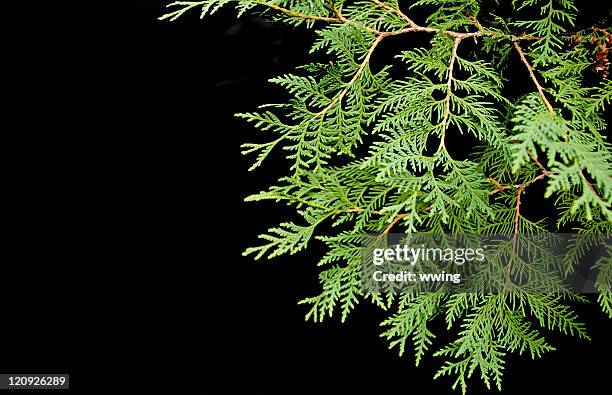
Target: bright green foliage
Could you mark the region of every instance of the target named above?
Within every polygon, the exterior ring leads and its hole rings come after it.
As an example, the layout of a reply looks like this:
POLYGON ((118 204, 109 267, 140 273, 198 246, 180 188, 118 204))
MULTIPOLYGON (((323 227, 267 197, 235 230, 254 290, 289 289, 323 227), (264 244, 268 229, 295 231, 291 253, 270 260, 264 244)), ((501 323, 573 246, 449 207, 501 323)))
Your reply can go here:
POLYGON ((513 23, 514 26, 524 29, 535 36, 542 38, 533 45, 534 65, 557 63, 560 59, 560 50, 564 47, 563 36, 566 32, 568 26, 574 26, 575 12, 578 11, 572 0, 527 0, 520 2, 519 10, 531 11, 538 18, 527 20, 518 20, 513 23))
MULTIPOLYGON (((612 158, 603 114, 612 99, 612 81, 592 74, 593 43, 611 31, 600 28, 573 32, 577 9, 573 0, 529 0, 511 3, 512 16, 497 18, 495 8, 504 2, 479 0, 417 0, 400 9, 397 0, 206 0, 174 2, 163 19, 173 20, 194 10, 204 17, 226 6, 235 8, 240 16, 247 11, 261 13, 273 21, 315 30, 316 36, 311 51, 312 62, 269 81, 285 89, 289 98, 284 103, 264 106, 259 112, 237 114, 263 132, 260 143, 243 144, 243 152, 255 156, 251 171, 262 165, 270 154, 281 153, 288 159, 288 175, 266 191, 247 197, 247 201, 273 200, 294 206, 301 221, 284 222, 260 236, 264 244, 245 250, 256 259, 296 253, 307 248, 315 236, 328 248, 320 262, 322 294, 301 301, 310 306, 306 318, 319 322, 339 312, 342 321, 364 299, 389 312, 382 335, 403 354, 407 347, 414 349, 416 365, 435 344, 434 355, 444 360, 435 377, 452 376, 455 386, 465 392, 470 378, 477 375, 489 387, 501 388, 506 356, 514 352, 536 358, 555 348, 543 336, 548 329, 587 339, 586 329, 569 305, 587 300, 563 292, 562 281, 596 241, 605 243, 612 229, 612 158), (518 247, 509 242, 496 258, 501 264, 481 273, 485 280, 507 277, 503 292, 443 293, 416 288, 407 293, 368 294, 362 287, 363 234, 401 232, 496 234, 510 237, 560 231, 579 233, 561 267, 535 243, 519 246, 531 259, 512 258, 512 264, 503 265, 518 247), (528 190, 536 183, 545 185, 544 200, 556 210, 555 218, 527 218, 521 209, 528 190), (377 59, 378 50, 392 36, 429 37, 427 45, 396 48, 395 59, 377 59), (442 319, 456 338, 448 345, 437 344, 430 323, 442 319), (542 275, 554 266, 561 274, 554 278, 542 275), (531 278, 530 284, 512 283, 511 278, 531 278), (464 147, 452 147, 450 141, 464 141, 464 147), (536 292, 542 286, 559 292, 536 292), (318 225, 331 224, 322 235, 318 225)), ((609 246, 596 264, 600 305, 607 316, 612 318, 612 257, 609 246)))

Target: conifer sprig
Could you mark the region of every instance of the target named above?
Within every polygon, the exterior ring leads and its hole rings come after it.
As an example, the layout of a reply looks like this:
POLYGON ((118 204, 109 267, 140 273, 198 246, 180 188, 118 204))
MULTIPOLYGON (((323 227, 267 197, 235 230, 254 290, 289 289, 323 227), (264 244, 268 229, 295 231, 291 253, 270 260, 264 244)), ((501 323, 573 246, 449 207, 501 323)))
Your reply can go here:
POLYGON ((250 170, 258 169, 273 152, 283 152, 290 163, 287 176, 264 192, 247 197, 247 201, 273 200, 294 206, 300 221, 284 221, 261 236, 263 244, 244 251, 257 259, 297 253, 306 249, 316 237, 327 247, 320 264, 322 293, 299 302, 309 306, 306 318, 319 322, 338 313, 344 322, 359 302, 368 301, 389 312, 381 333, 400 354, 413 347, 417 366, 434 346, 433 355, 443 360, 435 377, 453 376, 453 387, 466 392, 470 380, 477 374, 487 387, 501 388, 508 353, 520 353, 536 358, 555 349, 544 336, 551 329, 587 340, 589 335, 570 305, 586 299, 563 291, 564 276, 571 273, 595 243, 607 245, 596 263, 598 300, 606 316, 612 317, 612 265, 609 242, 612 216, 612 158, 603 114, 612 99, 612 86, 601 58, 612 33, 607 25, 572 32, 578 10, 573 0, 527 0, 519 4, 512 15, 502 18, 495 16, 496 3, 483 0, 418 0, 401 9, 397 0, 207 0, 170 2, 168 13, 159 19, 175 20, 196 10, 203 17, 232 6, 240 14, 258 12, 273 21, 314 30, 317 35, 310 52, 315 61, 269 81, 286 89, 289 99, 281 104, 264 106, 261 111, 238 114, 268 136, 263 142, 243 144, 243 153, 257 155, 250 170), (385 236, 398 231, 410 234, 472 234, 505 236, 507 243, 490 257, 495 264, 482 269, 471 284, 478 292, 451 293, 416 287, 397 293, 368 293, 363 290, 362 260, 369 247, 363 244, 364 233, 380 234, 373 243, 385 243, 385 236), (523 236, 569 231, 577 233, 562 264, 523 236), (396 61, 375 67, 379 49, 391 36, 429 33, 429 44, 396 48, 396 61), (555 218, 529 218, 523 206, 535 185, 545 185, 544 201, 555 207, 555 218), (448 344, 438 344, 430 322, 441 318, 456 337, 448 344), (448 137, 464 136, 466 157, 457 154, 448 137), (495 280, 502 292, 486 293, 486 283, 495 280), (508 89, 512 84, 526 87, 522 89, 508 89), (599 77, 588 76, 595 69, 599 77), (544 288, 555 292, 537 292, 544 288))

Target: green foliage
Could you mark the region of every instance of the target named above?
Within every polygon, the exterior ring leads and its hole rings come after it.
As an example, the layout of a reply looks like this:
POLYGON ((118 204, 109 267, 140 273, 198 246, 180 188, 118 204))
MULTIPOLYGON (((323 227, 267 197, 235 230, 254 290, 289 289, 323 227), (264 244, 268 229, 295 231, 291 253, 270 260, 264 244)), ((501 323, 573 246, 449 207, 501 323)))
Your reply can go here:
POLYGON ((534 63, 535 65, 555 63, 559 61, 560 57, 559 53, 564 46, 563 39, 567 26, 574 26, 575 13, 577 9, 572 0, 527 0, 521 2, 519 9, 538 15, 539 19, 527 20, 518 20, 513 24, 518 27, 526 30, 535 36, 542 37, 533 46, 533 52, 535 56, 534 63))
MULTIPOLYGON (((589 40, 575 40, 571 34, 578 10, 572 0, 529 0, 517 3, 513 15, 503 19, 489 12, 480 15, 481 5, 495 8, 497 3, 472 0, 419 0, 400 10, 398 1, 358 0, 208 0, 171 2, 169 13, 159 18, 173 20, 196 10, 202 18, 228 5, 241 15, 248 11, 261 14, 276 22, 313 29, 316 35, 309 55, 317 60, 269 81, 285 90, 288 98, 281 104, 262 106, 261 111, 237 114, 263 133, 262 142, 243 144, 243 154, 254 154, 253 171, 275 152, 286 154, 289 174, 267 190, 245 198, 249 201, 272 200, 294 206, 299 220, 284 222, 260 236, 264 244, 244 251, 257 259, 297 253, 316 243, 326 248, 320 264, 322 293, 299 302, 310 306, 305 318, 319 322, 339 312, 342 322, 361 301, 368 301, 389 312, 382 335, 402 355, 411 342, 417 366, 435 344, 433 355, 444 360, 435 377, 453 376, 453 387, 466 391, 469 379, 476 375, 490 388, 501 388, 507 354, 517 353, 536 358, 555 349, 545 338, 546 330, 589 339, 584 326, 570 306, 586 299, 563 292, 563 281, 595 242, 608 243, 612 221, 612 158, 603 114, 612 99, 612 81, 589 76, 594 60, 589 40), (536 243, 507 242, 492 259, 500 264, 483 269, 472 286, 482 292, 450 293, 416 288, 402 293, 367 293, 362 286, 362 260, 367 251, 362 238, 365 233, 491 234, 516 240, 518 236, 567 231, 577 233, 562 264, 536 243), (555 218, 528 218, 520 208, 533 184, 545 184, 544 200, 556 209, 555 218), (429 42, 422 46, 395 49, 395 59, 378 59, 378 50, 390 36, 429 34, 429 42), (440 319, 456 337, 447 345, 437 345, 431 322, 440 319), (486 293, 485 284, 501 277, 503 292, 486 293), (427 14, 421 25, 409 16, 414 9, 427 14), (526 278, 530 281, 513 283, 511 278, 526 278), (553 267, 558 276, 545 276, 553 267), (556 292, 538 292, 543 286, 556 292), (457 151, 456 141, 466 142, 457 151)), ((596 264, 598 300, 605 314, 612 318, 612 259, 609 246, 596 264)), ((611 32, 600 28, 579 34, 597 38, 611 32)), ((374 239, 374 243, 385 243, 384 237, 374 239)))

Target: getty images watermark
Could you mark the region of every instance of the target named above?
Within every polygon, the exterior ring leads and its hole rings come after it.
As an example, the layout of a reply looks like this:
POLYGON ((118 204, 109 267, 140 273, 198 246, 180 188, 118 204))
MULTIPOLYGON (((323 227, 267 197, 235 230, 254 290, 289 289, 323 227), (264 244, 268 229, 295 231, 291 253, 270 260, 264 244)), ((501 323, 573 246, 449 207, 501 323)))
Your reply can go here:
MULTIPOLYGON (((392 262, 403 263, 404 265, 415 266, 420 262, 443 262, 448 263, 452 262, 456 265, 462 265, 467 262, 471 262, 476 261, 481 262, 485 262, 484 248, 446 248, 426 247, 422 246, 416 247, 411 247, 407 245, 396 245, 391 248, 374 248, 372 261, 375 266, 384 266, 385 263, 392 262)), ((432 273, 416 273, 413 271, 402 270, 394 273, 387 273, 382 270, 376 270, 373 274, 373 279, 378 282, 383 281, 404 281, 413 282, 417 281, 432 282, 451 282, 455 284, 459 284, 461 280, 461 273, 448 273, 443 270, 432 273)))
POLYGON ((409 234, 389 234, 385 235, 368 235, 362 241, 362 283, 365 291, 370 293, 393 292, 474 292, 493 293, 505 291, 595 293, 598 273, 597 262, 606 258, 610 250, 610 235, 541 234, 503 236, 499 235, 409 234), (588 250, 583 249, 585 245, 590 246, 588 250))

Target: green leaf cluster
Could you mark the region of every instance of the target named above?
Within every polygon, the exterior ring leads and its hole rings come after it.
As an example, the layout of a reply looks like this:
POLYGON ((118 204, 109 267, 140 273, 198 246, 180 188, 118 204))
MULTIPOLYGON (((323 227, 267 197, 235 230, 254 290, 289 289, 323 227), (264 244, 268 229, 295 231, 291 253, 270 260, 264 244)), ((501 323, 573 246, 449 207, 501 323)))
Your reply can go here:
MULTIPOLYGON (((430 350, 443 361, 435 377, 453 376, 453 387, 466 391, 471 377, 478 377, 489 387, 501 388, 508 353, 527 354, 534 359, 555 349, 544 336, 551 329, 588 340, 586 329, 570 306, 587 298, 562 292, 563 275, 570 273, 592 246, 588 240, 608 241, 612 220, 612 158, 604 114, 612 98, 611 80, 592 77, 593 51, 587 40, 573 40, 576 16, 580 11, 573 0, 528 0, 514 3, 512 16, 498 17, 493 11, 504 2, 477 0, 418 0, 400 8, 397 0, 208 0, 171 2, 169 13, 159 18, 173 20, 195 10, 204 18, 225 6, 236 9, 239 16, 247 12, 258 13, 279 23, 308 28, 317 33, 309 54, 311 63, 269 81, 287 91, 283 103, 263 105, 259 111, 237 114, 261 132, 261 141, 243 144, 243 153, 254 157, 251 171, 263 165, 270 155, 281 154, 288 160, 287 175, 266 190, 248 197, 247 201, 272 200, 294 206, 299 220, 283 221, 260 236, 263 243, 244 252, 258 259, 298 253, 315 243, 326 248, 320 262, 321 293, 300 302, 310 307, 305 318, 319 322, 338 313, 343 322, 361 301, 371 302, 388 312, 381 335, 402 354, 411 346, 417 365, 430 350), (568 258, 561 266, 534 244, 524 243, 517 247, 533 259, 521 259, 513 242, 496 258, 500 264, 482 272, 482 284, 508 271, 504 293, 470 292, 454 294, 416 289, 403 293, 369 294, 361 287, 364 233, 497 234, 516 240, 517 236, 569 231, 582 235, 570 246, 568 258), (544 184, 543 200, 556 211, 553 217, 528 217, 522 208, 534 184, 544 184), (437 344, 431 322, 442 319, 455 339, 448 344, 437 344), (377 59, 382 46, 396 50, 392 59, 377 59), (407 47, 387 45, 396 36, 406 36, 407 47), (560 277, 550 278, 542 274, 554 266, 560 277), (535 291, 543 284, 560 292, 544 293, 535 291), (528 282, 513 283, 511 278, 529 278, 528 282), (416 22, 410 15, 427 15, 416 22)), ((609 246, 596 263, 598 300, 606 316, 612 317, 612 263, 609 246)), ((579 33, 594 38, 611 32, 606 26, 579 33)))

